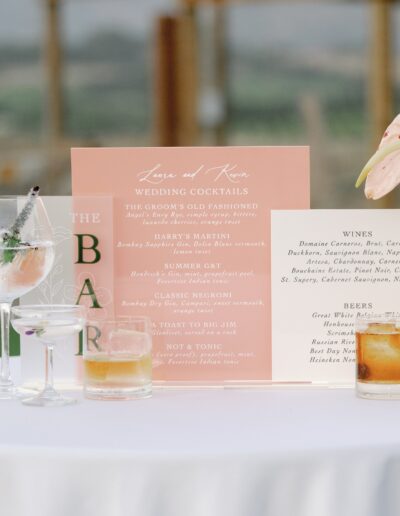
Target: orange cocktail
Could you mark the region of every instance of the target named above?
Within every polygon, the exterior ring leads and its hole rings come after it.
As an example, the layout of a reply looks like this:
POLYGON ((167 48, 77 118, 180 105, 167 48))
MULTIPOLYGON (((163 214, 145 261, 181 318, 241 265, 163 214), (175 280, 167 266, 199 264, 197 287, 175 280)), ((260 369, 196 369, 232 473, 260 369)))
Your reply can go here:
POLYGON ((400 320, 369 320, 359 321, 356 328, 357 364, 357 389, 360 396, 367 397, 396 397, 400 396, 400 320))

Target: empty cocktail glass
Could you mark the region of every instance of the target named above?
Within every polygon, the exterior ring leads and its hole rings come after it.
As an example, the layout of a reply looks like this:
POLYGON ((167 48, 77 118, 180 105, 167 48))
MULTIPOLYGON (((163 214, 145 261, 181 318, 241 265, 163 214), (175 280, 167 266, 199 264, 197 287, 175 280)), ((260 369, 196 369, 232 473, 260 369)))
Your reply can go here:
POLYGON ((23 399, 22 403, 35 406, 60 406, 75 403, 75 399, 63 396, 62 394, 55 390, 53 379, 53 351, 55 346, 61 341, 70 336, 79 334, 83 330, 85 322, 85 307, 77 305, 24 305, 11 308, 11 321, 14 328, 20 335, 25 335, 32 339, 32 345, 42 343, 45 347, 46 358, 45 363, 45 380, 43 390, 36 396, 32 398, 23 399))

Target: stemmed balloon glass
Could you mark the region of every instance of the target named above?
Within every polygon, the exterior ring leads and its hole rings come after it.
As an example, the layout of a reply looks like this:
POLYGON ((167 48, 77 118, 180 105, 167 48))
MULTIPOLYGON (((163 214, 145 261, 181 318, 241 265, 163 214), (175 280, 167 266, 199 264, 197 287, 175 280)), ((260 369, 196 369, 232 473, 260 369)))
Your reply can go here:
POLYGON ((10 374, 10 339, 10 311, 12 302, 33 289, 49 274, 54 261, 54 250, 52 230, 44 205, 38 196, 39 188, 34 186, 27 196, 0 196, 0 307, 1 341, 0 390, 0 399, 10 399, 16 397, 16 390, 10 374))
POLYGON ((11 313, 12 324, 14 328, 21 336, 24 335, 28 339, 32 339, 32 344, 36 343, 40 343, 44 345, 46 358, 45 363, 45 379, 44 386, 37 396, 30 398, 22 399, 23 404, 35 406, 61 406, 75 403, 76 399, 63 396, 62 394, 55 390, 53 379, 53 351, 56 344, 71 336, 78 336, 83 329, 85 324, 85 307, 80 305, 22 305, 13 307, 11 313))

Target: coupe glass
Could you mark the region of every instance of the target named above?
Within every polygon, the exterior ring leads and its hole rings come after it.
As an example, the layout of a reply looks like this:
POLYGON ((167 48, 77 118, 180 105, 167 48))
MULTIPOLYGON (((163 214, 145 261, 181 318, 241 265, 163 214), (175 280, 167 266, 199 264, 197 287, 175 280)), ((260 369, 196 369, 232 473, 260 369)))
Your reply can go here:
POLYGON ((54 250, 51 226, 41 199, 36 197, 27 210, 27 196, 0 196, 0 304, 1 338, 0 393, 0 399, 8 399, 16 397, 16 390, 10 374, 9 351, 10 308, 13 301, 36 287, 47 275, 51 269, 54 259, 54 250), (10 234, 19 236, 17 238, 10 238, 10 234), (13 234, 12 228, 18 231, 13 234))
POLYGON ((14 329, 20 334, 32 339, 32 343, 42 343, 45 347, 45 377, 44 388, 40 391, 38 395, 32 398, 23 399, 22 403, 35 406, 62 406, 77 402, 72 398, 65 397, 54 388, 53 371, 53 351, 56 344, 68 337, 79 334, 83 330, 85 323, 85 307, 78 305, 22 305, 13 307, 11 311, 12 316, 11 318, 14 329))

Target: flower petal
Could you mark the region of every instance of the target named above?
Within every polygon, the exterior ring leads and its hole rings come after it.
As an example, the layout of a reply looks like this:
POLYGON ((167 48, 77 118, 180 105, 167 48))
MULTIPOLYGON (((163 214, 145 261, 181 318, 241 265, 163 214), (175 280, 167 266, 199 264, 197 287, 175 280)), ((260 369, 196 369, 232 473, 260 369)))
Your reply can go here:
POLYGON ((365 189, 366 198, 379 199, 394 189, 400 182, 400 113, 396 117, 386 130, 380 143, 379 148, 365 166, 357 180, 356 187, 360 186, 366 178, 365 189))
POLYGON ((400 150, 388 154, 382 161, 373 167, 366 180, 365 189, 365 194, 367 198, 376 200, 384 196, 394 189, 400 182, 400 150))

